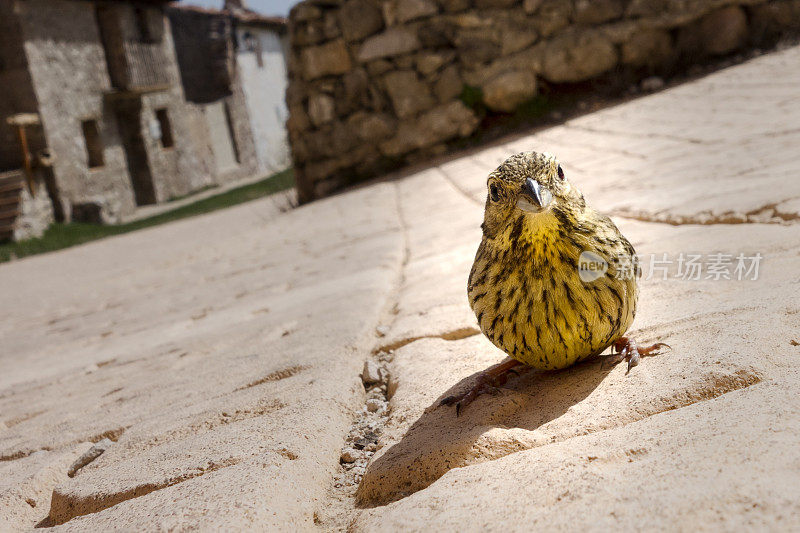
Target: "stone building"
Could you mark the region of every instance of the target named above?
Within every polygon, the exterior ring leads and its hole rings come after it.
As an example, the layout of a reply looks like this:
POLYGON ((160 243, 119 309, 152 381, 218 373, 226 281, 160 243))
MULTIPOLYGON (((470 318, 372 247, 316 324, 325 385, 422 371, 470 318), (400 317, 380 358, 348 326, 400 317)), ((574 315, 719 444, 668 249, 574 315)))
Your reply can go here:
MULTIPOLYGON (((5 124, 8 118, 22 114, 35 114, 37 125, 27 127, 27 144, 34 171, 43 176, 58 219, 116 222, 140 205, 160 203, 207 186, 252 175, 257 169, 254 145, 241 90, 237 90, 234 57, 213 66, 231 72, 222 82, 229 85, 227 94, 200 104, 186 96, 176 57, 172 31, 166 15, 166 2, 155 0, 141 2, 68 0, 0 0, 0 172, 23 168, 25 156, 14 130, 5 124), (47 172, 39 172, 38 162, 46 162, 47 172)), ((210 77, 219 76, 216 71, 205 71, 205 77, 191 81, 204 86, 210 77)))
POLYGON ((289 116, 285 103, 285 92, 287 83, 286 64, 285 60, 288 43, 287 23, 284 18, 266 17, 241 8, 237 9, 228 2, 235 15, 236 61, 255 139, 259 170, 266 173, 273 173, 286 169, 291 163, 285 124, 289 116))
POLYGON ((226 2, 224 10, 205 9, 193 6, 170 6, 168 12, 174 35, 177 55, 186 98, 195 107, 204 111, 209 125, 211 149, 217 157, 218 171, 224 171, 225 165, 230 166, 232 150, 221 129, 216 126, 217 117, 230 116, 234 118, 233 144, 239 153, 240 165, 260 174, 270 174, 284 169, 290 165, 285 126, 287 113, 284 101, 286 82, 286 70, 284 57, 286 28, 286 19, 265 16, 246 9, 241 2, 226 2))

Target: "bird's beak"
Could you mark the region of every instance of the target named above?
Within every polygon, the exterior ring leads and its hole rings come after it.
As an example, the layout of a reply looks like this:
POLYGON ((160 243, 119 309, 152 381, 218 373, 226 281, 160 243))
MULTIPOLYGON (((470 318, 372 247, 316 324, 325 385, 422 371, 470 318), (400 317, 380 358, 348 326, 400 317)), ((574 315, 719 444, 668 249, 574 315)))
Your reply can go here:
POLYGON ((522 194, 517 202, 517 206, 524 211, 531 212, 540 212, 548 207, 552 200, 552 195, 548 189, 541 186, 535 179, 528 178, 523 185, 522 190, 522 194))

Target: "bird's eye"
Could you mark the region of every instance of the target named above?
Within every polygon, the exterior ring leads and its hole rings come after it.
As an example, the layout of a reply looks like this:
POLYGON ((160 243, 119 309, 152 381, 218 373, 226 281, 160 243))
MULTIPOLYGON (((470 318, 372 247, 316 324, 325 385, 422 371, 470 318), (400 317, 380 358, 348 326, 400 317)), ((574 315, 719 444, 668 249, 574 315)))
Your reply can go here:
POLYGON ((492 201, 496 201, 495 202, 499 201, 499 192, 498 188, 496 184, 492 184, 491 186, 490 184, 490 194, 492 201))
POLYGON ((566 179, 565 178, 564 172, 560 164, 557 169, 558 177, 562 180, 566 179))

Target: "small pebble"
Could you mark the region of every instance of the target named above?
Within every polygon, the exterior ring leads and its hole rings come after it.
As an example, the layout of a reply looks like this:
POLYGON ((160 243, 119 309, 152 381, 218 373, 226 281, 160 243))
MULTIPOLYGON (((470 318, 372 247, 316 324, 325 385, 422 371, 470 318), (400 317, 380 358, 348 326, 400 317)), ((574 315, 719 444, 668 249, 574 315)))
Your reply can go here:
POLYGON ((358 459, 360 455, 358 451, 352 448, 345 448, 342 452, 339 460, 343 463, 354 463, 358 459))
POLYGON ((371 399, 366 402, 367 411, 372 412, 376 412, 382 408, 383 404, 384 403, 379 400, 375 399, 371 399))
POLYGON ((379 383, 381 379, 380 370, 377 364, 370 360, 366 360, 362 372, 362 380, 365 385, 371 385, 377 383, 379 383))
POLYGON ((383 337, 387 335, 389 331, 389 327, 383 325, 376 327, 376 332, 378 336, 383 337))
POLYGON ((113 445, 113 441, 107 438, 106 437, 95 444, 75 461, 70 467, 67 472, 68 477, 73 477, 79 470, 93 461, 103 454, 107 449, 113 445))
POLYGON ((653 76, 645 79, 641 82, 641 90, 650 92, 655 91, 663 88, 665 84, 664 80, 657 76, 653 76))

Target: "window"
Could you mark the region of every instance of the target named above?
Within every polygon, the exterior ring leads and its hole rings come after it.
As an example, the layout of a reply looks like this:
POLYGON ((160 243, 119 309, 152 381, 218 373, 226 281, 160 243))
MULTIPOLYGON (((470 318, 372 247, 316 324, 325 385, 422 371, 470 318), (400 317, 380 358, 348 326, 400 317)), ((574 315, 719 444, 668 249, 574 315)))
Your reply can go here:
POLYGON ((257 64, 259 68, 264 68, 263 52, 260 39, 249 32, 245 32, 243 35, 243 39, 246 50, 255 53, 256 59, 257 64))
POLYGON ((134 14, 135 22, 138 34, 138 41, 146 43, 151 43, 155 41, 154 37, 152 33, 148 14, 146 9, 141 7, 134 7, 134 14))
POLYGON ((168 111, 166 108, 156 109, 156 116, 161 132, 161 137, 160 141, 163 148, 172 148, 174 145, 174 141, 168 111))
POLYGON ((104 166, 104 150, 98 127, 97 120, 86 120, 81 123, 83 133, 87 152, 88 164, 89 168, 96 168, 104 166))

